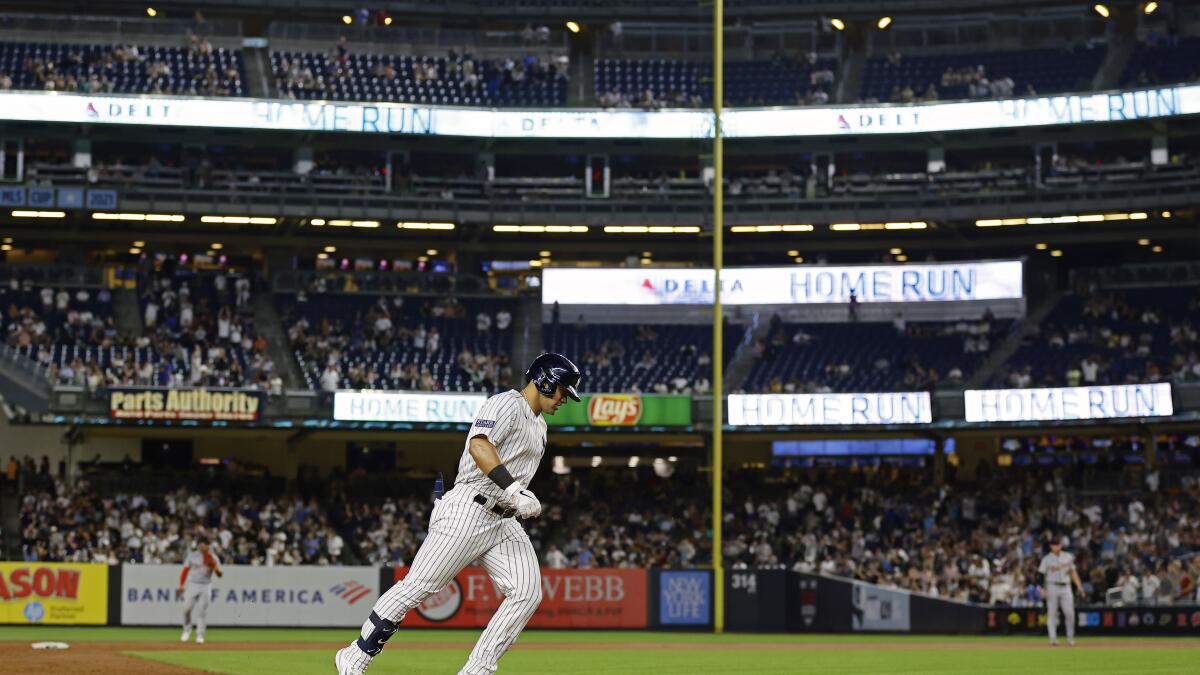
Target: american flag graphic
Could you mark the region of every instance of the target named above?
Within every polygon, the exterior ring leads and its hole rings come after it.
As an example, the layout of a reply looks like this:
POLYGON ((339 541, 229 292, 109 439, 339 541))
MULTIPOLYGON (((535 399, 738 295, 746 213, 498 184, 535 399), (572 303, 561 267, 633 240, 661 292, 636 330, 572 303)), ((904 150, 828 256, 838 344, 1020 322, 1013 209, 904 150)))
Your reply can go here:
POLYGON ((348 580, 331 587, 330 591, 351 605, 371 593, 371 588, 356 581, 348 580))

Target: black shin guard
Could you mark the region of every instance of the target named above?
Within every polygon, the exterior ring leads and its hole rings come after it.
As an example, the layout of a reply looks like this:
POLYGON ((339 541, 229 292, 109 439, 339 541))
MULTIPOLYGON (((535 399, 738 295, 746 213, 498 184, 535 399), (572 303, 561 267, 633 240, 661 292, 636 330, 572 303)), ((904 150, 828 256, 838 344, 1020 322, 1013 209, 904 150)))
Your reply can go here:
POLYGON ((383 649, 389 638, 394 634, 398 627, 396 623, 382 618, 373 610, 369 616, 370 622, 375 626, 366 638, 360 637, 357 641, 357 645, 360 650, 372 657, 377 656, 383 649))

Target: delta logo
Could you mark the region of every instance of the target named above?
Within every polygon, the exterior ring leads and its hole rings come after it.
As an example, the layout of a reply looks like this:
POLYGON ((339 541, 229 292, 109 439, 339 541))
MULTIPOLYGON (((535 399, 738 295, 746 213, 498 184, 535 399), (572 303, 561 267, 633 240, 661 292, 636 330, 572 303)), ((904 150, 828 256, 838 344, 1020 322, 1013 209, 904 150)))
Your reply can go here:
POLYGON ((339 583, 330 588, 330 592, 345 601, 350 605, 354 604, 358 601, 372 593, 371 588, 357 581, 352 580, 348 580, 339 583))
POLYGON ((640 396, 633 394, 603 394, 592 396, 588 404, 588 415, 590 424, 594 426, 633 426, 639 422, 643 411, 643 403, 640 396))
POLYGON ((919 110, 903 109, 893 109, 878 112, 869 110, 854 114, 838 113, 836 122, 839 129, 846 131, 868 130, 879 129, 885 130, 916 129, 921 125, 921 114, 919 110))
MULTIPOLYGON (((654 277, 644 276, 640 284, 641 289, 665 301, 687 303, 710 303, 714 295, 714 280, 710 277, 701 278, 695 277, 663 276, 654 277)), ((722 278, 720 286, 723 299, 731 294, 744 292, 744 284, 739 278, 722 278)))
POLYGON ((29 597, 77 599, 81 575, 79 570, 42 567, 30 568, 26 567, 12 570, 7 576, 0 570, 0 600, 7 601, 18 600, 29 597))
POLYGON ((127 101, 113 100, 107 103, 100 101, 87 101, 85 107, 85 114, 87 118, 100 121, 109 120, 166 120, 172 116, 173 112, 172 105, 168 103, 144 102, 135 100, 127 101))

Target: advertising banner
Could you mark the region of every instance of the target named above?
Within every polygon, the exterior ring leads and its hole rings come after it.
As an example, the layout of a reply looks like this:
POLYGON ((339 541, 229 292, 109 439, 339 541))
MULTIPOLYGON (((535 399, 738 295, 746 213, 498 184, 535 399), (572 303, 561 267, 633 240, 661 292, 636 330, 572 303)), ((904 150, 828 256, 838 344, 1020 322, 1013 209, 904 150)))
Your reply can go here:
MULTIPOLYGON (((0 119, 20 121, 354 133, 455 136, 490 138, 572 138, 691 139, 710 138, 714 133, 711 112, 695 110, 512 110, 389 103, 362 103, 141 95, 96 95, 59 92, 12 92, 5 92, 0 100, 0 119)), ((722 118, 725 137, 752 138, 896 134, 1113 122, 1200 114, 1200 86, 1169 86, 1143 89, 1007 99, 851 106, 816 106, 726 110, 722 118)))
POLYGON ((1046 421, 1053 420, 1083 420, 1134 417, 1169 416, 1174 413, 1170 383, 1144 384, 1055 388, 976 390, 965 390, 964 395, 966 422, 1046 421))
MULTIPOLYGON (((542 568, 543 600, 528 625, 534 628, 643 628, 647 625, 647 589, 646 571, 642 569, 556 569, 542 568)), ((483 568, 465 568, 445 588, 430 596, 404 619, 404 626, 472 628, 485 626, 504 599, 483 568)), ((395 568, 395 577, 398 582, 408 573, 408 567, 395 568)))
POLYGON ((853 581, 851 591, 852 608, 851 621, 852 630, 859 632, 883 631, 906 632, 910 631, 910 595, 907 591, 882 587, 872 584, 853 581))
MULTIPOLYGON (((265 567, 229 565, 223 567, 224 576, 213 580, 208 611, 208 624, 218 626, 360 626, 380 594, 378 568, 366 566, 329 567, 321 566, 287 566, 265 567)), ((181 625, 184 603, 178 588, 181 566, 125 564, 123 568, 121 595, 121 622, 130 625, 181 625)))
POLYGON ((893 392, 888 393, 792 394, 730 395, 728 399, 728 424, 735 426, 790 426, 920 424, 932 422, 931 400, 929 392, 893 392))
MULTIPOLYGON (((1076 616, 1077 635, 1102 635, 1113 636, 1139 634, 1188 635, 1200 637, 1200 606, 1190 605, 1165 606, 1077 607, 1076 616)), ((1044 607, 986 608, 986 631, 994 633, 1028 633, 1045 634, 1047 615, 1044 607)), ((1060 615, 1059 635, 1064 634, 1060 615)))
MULTIPOLYGON (((722 303, 733 305, 774 305, 848 303, 852 293, 859 303, 899 303, 1020 299, 1023 295, 1023 262, 1014 260, 927 264, 727 268, 722 270, 722 303)), ((551 268, 542 271, 543 303, 564 305, 619 304, 646 305, 713 304, 715 275, 712 269, 551 268)))
POLYGON ((479 409, 488 398, 486 394, 461 393, 455 394, 373 391, 339 391, 334 394, 334 419, 342 421, 397 422, 461 423, 473 423, 479 409))
POLYGON ((106 624, 108 619, 108 566, 103 564, 72 563, 2 562, 0 566, 0 624, 106 624))
POLYGON ((664 570, 659 575, 659 624, 666 626, 689 625, 708 625, 711 621, 711 571, 686 571, 664 570))
POLYGON ((690 396, 673 395, 611 394, 582 394, 580 404, 565 405, 555 415, 544 417, 549 426, 619 426, 623 427, 646 426, 688 426, 692 424, 692 400, 690 396))
POLYGON ((230 421, 251 422, 258 420, 265 402, 265 393, 256 390, 224 389, 131 388, 127 389, 109 389, 110 414, 113 419, 230 421))

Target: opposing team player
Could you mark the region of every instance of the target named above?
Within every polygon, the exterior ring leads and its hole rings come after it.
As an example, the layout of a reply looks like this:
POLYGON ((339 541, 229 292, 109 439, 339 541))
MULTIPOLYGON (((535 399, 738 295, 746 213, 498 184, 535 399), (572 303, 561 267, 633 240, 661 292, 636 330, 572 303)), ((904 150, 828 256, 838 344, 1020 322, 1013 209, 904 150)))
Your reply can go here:
POLYGON ((1083 593, 1083 587, 1075 566, 1074 554, 1063 552, 1061 538, 1055 537, 1050 544, 1051 551, 1042 558, 1039 567, 1039 572, 1044 575, 1044 591, 1047 604, 1047 622, 1050 644, 1056 647, 1058 613, 1061 608, 1065 621, 1068 645, 1074 645, 1075 622, 1074 601, 1071 586, 1072 582, 1079 591, 1083 593))
POLYGON ((538 356, 526 372, 526 387, 491 396, 480 409, 468 435, 454 487, 434 502, 427 534, 406 576, 377 600, 357 640, 334 654, 338 675, 361 675, 381 651, 408 611, 447 585, 467 564, 479 560, 505 598, 481 635, 459 675, 490 675, 533 615, 542 598, 539 561, 526 532, 513 516, 527 518, 539 516, 543 506, 528 488, 545 451, 547 426, 542 414, 554 414, 567 398, 580 401, 576 388, 581 378, 578 368, 565 356, 549 353, 538 356))
POLYGON ((189 639, 194 626, 196 632, 196 643, 203 644, 205 640, 207 610, 211 593, 212 577, 214 573, 219 577, 223 576, 220 560, 210 549, 209 544, 201 540, 197 550, 192 550, 185 560, 178 587, 184 601, 183 630, 180 640, 186 643, 189 639))

